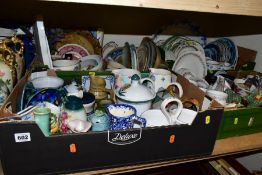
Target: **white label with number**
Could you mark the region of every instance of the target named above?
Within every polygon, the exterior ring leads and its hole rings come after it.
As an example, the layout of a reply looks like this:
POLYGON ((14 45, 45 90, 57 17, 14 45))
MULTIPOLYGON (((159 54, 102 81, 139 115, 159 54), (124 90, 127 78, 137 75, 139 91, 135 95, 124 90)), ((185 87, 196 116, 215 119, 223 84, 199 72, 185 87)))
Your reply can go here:
POLYGON ((15 140, 15 142, 27 142, 31 141, 30 133, 16 133, 14 134, 15 140))

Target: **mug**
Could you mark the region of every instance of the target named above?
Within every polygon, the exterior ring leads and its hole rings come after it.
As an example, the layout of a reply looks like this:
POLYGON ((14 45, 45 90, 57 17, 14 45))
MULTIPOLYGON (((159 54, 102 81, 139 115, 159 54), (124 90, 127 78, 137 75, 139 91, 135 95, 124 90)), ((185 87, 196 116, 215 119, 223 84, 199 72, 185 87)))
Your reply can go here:
POLYGON ((135 124, 139 124, 141 128, 146 126, 146 120, 143 118, 137 116, 136 114, 136 110, 133 106, 125 104, 112 104, 107 106, 106 106, 105 110, 109 117, 110 121, 110 130, 117 130, 135 128, 133 127, 137 125, 135 124))
POLYGON ((34 108, 33 112, 35 120, 35 121, 45 136, 49 136, 50 134, 49 129, 50 119, 49 115, 50 117, 51 110, 49 108, 43 107, 39 107, 35 109, 34 108))
POLYGON ((155 92, 158 92, 160 90, 166 89, 171 82, 171 72, 167 70, 163 69, 149 68, 150 71, 149 78, 154 81, 154 84, 155 92))

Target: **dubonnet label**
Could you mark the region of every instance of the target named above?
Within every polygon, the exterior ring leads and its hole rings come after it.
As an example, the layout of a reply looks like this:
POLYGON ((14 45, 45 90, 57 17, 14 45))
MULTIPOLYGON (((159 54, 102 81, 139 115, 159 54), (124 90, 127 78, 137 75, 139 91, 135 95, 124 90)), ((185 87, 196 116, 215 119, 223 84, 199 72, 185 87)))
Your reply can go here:
POLYGON ((129 131, 131 130, 127 131, 123 131, 115 132, 116 131, 112 132, 108 131, 108 142, 112 144, 120 145, 124 145, 129 144, 136 142, 141 139, 142 132, 142 128, 138 129, 140 130, 129 131))

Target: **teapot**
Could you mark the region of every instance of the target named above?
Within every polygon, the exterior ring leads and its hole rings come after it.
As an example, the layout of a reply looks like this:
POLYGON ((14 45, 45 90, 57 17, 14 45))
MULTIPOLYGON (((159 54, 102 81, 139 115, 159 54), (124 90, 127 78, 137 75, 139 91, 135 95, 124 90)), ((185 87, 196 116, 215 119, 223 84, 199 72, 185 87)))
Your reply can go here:
POLYGON ((152 104, 153 99, 155 98, 156 94, 154 90, 154 87, 149 87, 142 83, 144 82, 140 79, 139 75, 136 74, 131 77, 131 84, 128 84, 118 90, 115 91, 115 92, 117 99, 117 103, 120 104, 127 104, 131 105, 135 107, 137 111, 137 115, 139 116, 145 111, 150 109, 152 104))

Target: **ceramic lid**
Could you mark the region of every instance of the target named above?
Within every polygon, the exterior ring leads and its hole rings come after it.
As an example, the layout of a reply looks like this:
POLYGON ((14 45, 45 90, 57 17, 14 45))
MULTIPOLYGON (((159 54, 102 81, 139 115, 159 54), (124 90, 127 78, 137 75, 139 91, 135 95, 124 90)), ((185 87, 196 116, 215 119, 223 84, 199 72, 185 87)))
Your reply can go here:
POLYGON ((140 77, 136 74, 132 76, 131 80, 131 84, 129 84, 121 88, 116 92, 116 96, 121 99, 127 101, 136 102, 140 102, 149 101, 155 98, 156 95, 154 91, 144 85, 143 86, 140 82, 140 77))
POLYGON ((81 99, 75 96, 68 96, 68 100, 65 104, 65 108, 66 108, 70 110, 79 110, 83 108, 83 105, 81 99))
POLYGON ((82 102, 83 104, 87 104, 91 103, 95 101, 95 97, 92 93, 86 92, 84 92, 83 95, 82 102))

